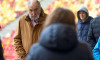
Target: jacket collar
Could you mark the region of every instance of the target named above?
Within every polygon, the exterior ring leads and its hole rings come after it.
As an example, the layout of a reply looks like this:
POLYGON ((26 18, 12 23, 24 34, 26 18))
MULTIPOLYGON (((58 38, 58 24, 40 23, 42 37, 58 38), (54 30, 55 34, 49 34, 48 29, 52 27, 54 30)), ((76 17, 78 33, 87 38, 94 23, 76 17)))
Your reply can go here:
POLYGON ((83 20, 78 20, 79 23, 87 23, 91 21, 93 18, 90 16, 88 16, 84 22, 81 21, 83 20))

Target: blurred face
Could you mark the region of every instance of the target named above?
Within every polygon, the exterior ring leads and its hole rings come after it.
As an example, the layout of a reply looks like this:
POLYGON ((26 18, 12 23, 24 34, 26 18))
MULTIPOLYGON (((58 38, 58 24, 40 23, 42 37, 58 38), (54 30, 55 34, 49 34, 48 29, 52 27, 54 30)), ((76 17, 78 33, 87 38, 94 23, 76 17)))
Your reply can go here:
POLYGON ((87 16, 86 12, 82 11, 80 11, 79 14, 80 19, 84 22, 87 16))
POLYGON ((41 9, 39 5, 35 2, 31 2, 28 6, 28 10, 29 16, 31 20, 35 20, 39 18, 41 9))

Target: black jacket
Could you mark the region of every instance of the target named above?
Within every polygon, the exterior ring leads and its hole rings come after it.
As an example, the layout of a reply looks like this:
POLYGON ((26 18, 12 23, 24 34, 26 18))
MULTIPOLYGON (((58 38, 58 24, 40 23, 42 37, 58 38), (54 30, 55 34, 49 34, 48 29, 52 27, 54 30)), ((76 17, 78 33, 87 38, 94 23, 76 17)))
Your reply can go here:
POLYGON ((95 18, 90 22, 90 26, 88 34, 88 39, 87 37, 88 43, 89 43, 91 48, 93 49, 98 40, 98 39, 100 35, 100 16, 99 16, 95 18))

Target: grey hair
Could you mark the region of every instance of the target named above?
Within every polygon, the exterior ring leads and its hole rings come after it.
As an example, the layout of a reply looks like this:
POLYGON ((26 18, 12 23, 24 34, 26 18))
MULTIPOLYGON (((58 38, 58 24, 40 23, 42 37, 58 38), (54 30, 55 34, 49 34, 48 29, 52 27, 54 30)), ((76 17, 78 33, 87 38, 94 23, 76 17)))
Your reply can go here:
POLYGON ((28 6, 32 1, 36 1, 36 2, 41 8, 41 5, 39 1, 37 0, 28 0, 27 9, 28 7, 28 6))

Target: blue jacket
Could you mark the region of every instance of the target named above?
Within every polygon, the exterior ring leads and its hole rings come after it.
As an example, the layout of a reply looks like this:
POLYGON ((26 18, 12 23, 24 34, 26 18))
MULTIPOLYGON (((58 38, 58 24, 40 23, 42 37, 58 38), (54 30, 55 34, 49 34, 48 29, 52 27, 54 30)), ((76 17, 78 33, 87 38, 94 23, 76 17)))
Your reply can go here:
POLYGON ((78 20, 77 27, 78 31, 77 29, 78 36, 78 40, 81 40, 87 42, 88 31, 90 26, 90 22, 93 18, 92 17, 88 15, 89 14, 87 8, 86 7, 82 7, 78 12, 77 14, 78 20), (83 22, 82 21, 79 16, 79 12, 82 11, 83 11, 87 13, 87 16, 86 20, 83 22))
POLYGON ((32 46, 30 50, 26 60, 93 60, 92 54, 91 54, 89 49, 86 44, 82 42, 80 43, 77 39, 77 35, 74 27, 72 26, 71 26, 64 24, 54 24, 49 26, 43 30, 40 36, 40 38, 39 42, 33 45, 32 46))
POLYGON ((100 36, 98 40, 98 41, 95 46, 93 50, 93 56, 95 60, 100 60, 100 36))

